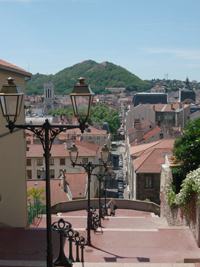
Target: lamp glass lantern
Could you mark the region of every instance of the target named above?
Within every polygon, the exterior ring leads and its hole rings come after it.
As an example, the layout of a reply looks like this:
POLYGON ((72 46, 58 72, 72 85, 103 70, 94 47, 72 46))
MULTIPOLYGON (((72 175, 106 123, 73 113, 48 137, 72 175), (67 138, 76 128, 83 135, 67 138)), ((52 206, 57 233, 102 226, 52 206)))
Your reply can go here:
POLYGON ((100 152, 101 156, 101 160, 102 160, 104 164, 108 162, 110 153, 110 151, 106 144, 104 144, 104 145, 100 152))
POLYGON ((11 121, 15 122, 17 117, 19 116, 22 104, 23 97, 24 93, 23 94, 19 86, 14 82, 14 78, 10 77, 9 77, 6 84, 2 86, 2 88, 0 92, 0 102, 2 110, 3 116, 7 118, 6 119, 8 122, 11 121), (12 118, 13 117, 12 121, 10 118, 12 118))
POLYGON ((85 83, 85 78, 82 77, 78 79, 80 81, 74 87, 72 92, 70 95, 72 106, 74 111, 74 115, 78 120, 80 122, 86 122, 88 117, 90 116, 94 94, 91 89, 90 86, 85 83))
POLYGON ((78 158, 79 151, 75 144, 74 143, 69 151, 69 154, 71 162, 74 164, 75 164, 78 158))

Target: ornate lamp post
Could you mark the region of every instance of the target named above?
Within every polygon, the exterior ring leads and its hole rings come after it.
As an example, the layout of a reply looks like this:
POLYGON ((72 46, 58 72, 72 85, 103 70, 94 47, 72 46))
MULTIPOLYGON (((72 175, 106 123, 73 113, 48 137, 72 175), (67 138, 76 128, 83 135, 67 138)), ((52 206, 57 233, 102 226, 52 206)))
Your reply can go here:
POLYGON ((76 163, 76 162, 78 158, 78 153, 79 153, 78 149, 74 144, 69 152, 71 161, 73 167, 78 166, 80 166, 84 168, 88 175, 88 194, 87 213, 87 245, 90 246, 91 246, 91 232, 90 234, 91 226, 91 216, 90 197, 90 185, 92 172, 96 167, 100 167, 103 166, 106 170, 107 168, 107 163, 109 159, 110 152, 107 146, 105 144, 103 147, 101 151, 100 150, 101 158, 103 164, 94 164, 91 162, 85 163, 87 164, 79 163, 80 164, 76 163))
MULTIPOLYGON (((101 227, 101 218, 103 218, 102 212, 101 197, 101 182, 103 182, 105 183, 106 178, 105 180, 104 177, 109 177, 108 180, 110 177, 110 180, 114 180, 115 176, 115 174, 113 170, 112 171, 113 167, 113 166, 111 162, 110 162, 108 166, 107 164, 107 168, 108 172, 106 173, 99 173, 96 175, 99 182, 99 218, 100 224, 99 224, 101 227)), ((105 212, 106 210, 106 202, 105 204, 105 212)))
POLYGON ((51 155, 50 152, 53 142, 56 136, 61 132, 65 131, 69 129, 80 128, 82 134, 87 126, 85 124, 90 113, 93 97, 94 95, 89 86, 85 82, 85 78, 80 78, 73 91, 71 95, 73 110, 76 111, 75 115, 79 121, 79 125, 51 125, 46 118, 44 125, 20 124, 15 124, 16 120, 20 113, 21 105, 22 107, 23 94, 20 89, 18 85, 14 82, 14 78, 10 77, 5 85, 3 85, 0 94, 0 102, 2 110, 3 116, 5 117, 8 124, 6 126, 12 134, 14 128, 25 129, 32 131, 40 140, 42 144, 44 152, 46 172, 46 224, 47 232, 46 230, 47 246, 46 250, 47 252, 47 266, 50 267, 54 266, 53 261, 53 247, 52 240, 51 217, 51 208, 50 185, 50 167, 49 160, 51 155))
POLYGON ((106 200, 107 196, 107 193, 106 195, 107 190, 106 186, 108 181, 111 181, 115 179, 115 173, 113 170, 112 173, 109 175, 107 175, 108 178, 103 179, 105 191, 105 199, 104 197, 105 201, 104 203, 105 207, 105 212, 107 216, 107 206, 106 208, 107 198, 106 200))

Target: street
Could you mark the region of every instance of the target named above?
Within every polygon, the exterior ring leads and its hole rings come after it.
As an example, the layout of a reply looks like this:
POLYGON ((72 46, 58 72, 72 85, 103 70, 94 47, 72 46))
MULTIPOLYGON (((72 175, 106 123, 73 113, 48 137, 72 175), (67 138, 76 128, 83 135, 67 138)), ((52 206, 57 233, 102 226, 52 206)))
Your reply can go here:
MULTIPOLYGON (((129 199, 129 187, 126 183, 125 179, 126 175, 126 162, 124 157, 125 149, 124 141, 118 141, 117 144, 117 148, 111 150, 111 161, 114 166, 113 170, 116 174, 115 179, 110 181, 107 181, 106 186, 106 199, 108 199, 112 197, 113 198, 129 199)), ((104 198, 105 200, 105 190, 103 190, 103 194, 102 198, 104 198)))

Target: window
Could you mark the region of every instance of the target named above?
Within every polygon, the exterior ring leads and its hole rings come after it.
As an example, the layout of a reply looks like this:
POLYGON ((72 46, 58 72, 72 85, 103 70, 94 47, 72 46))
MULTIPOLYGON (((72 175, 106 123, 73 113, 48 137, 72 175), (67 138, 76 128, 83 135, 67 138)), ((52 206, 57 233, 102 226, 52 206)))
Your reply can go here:
POLYGON ((163 139, 163 133, 160 133, 160 139, 163 139))
POLYGON ((41 178, 41 174, 40 170, 37 170, 37 178, 41 178))
POLYGON ((87 164, 88 162, 88 158, 82 158, 82 162, 83 164, 87 164))
POLYGON ((90 135, 89 137, 89 141, 92 141, 92 137, 90 135))
POLYGON ((153 177, 151 176, 147 176, 143 179, 145 179, 144 182, 144 187, 148 189, 153 188, 153 177))
POLYGON ((65 158, 60 158, 60 165, 65 165, 65 158))
POLYGON ((32 179, 32 171, 31 170, 27 170, 27 179, 32 179))
POLYGON ((43 159, 42 158, 38 158, 37 161, 37 165, 41 165, 42 167, 43 163, 43 159))
POLYGON ((100 136, 97 136, 97 141, 100 140, 100 136))
POLYGON ((31 166, 31 159, 27 159, 27 166, 31 166))
POLYGON ((50 158, 50 165, 54 165, 54 158, 50 158))
POLYGON ((50 170, 50 178, 55 178, 54 170, 50 170))

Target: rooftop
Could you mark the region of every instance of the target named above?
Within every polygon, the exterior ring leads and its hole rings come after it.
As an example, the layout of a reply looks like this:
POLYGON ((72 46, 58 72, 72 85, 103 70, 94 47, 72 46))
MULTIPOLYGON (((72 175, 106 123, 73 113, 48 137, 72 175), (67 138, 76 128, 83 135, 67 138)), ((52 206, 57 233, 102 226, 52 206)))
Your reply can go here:
POLYGON ((3 69, 16 72, 20 73, 27 77, 31 78, 32 74, 32 73, 29 72, 10 63, 7 62, 1 59, 0 60, 0 69, 3 69))

